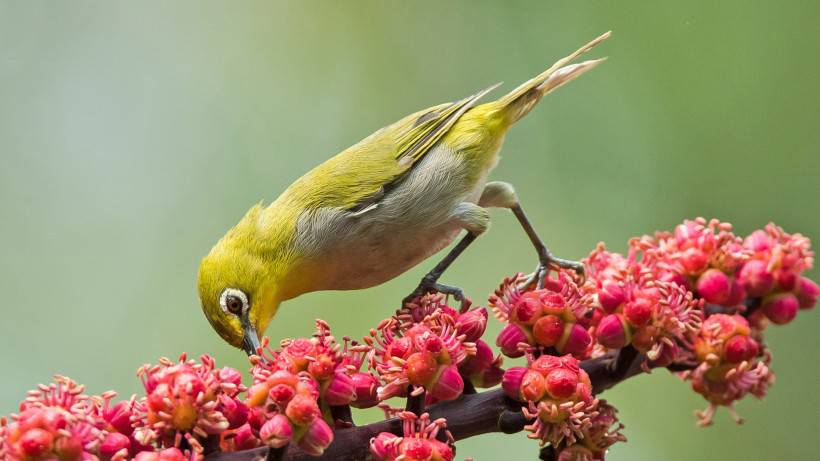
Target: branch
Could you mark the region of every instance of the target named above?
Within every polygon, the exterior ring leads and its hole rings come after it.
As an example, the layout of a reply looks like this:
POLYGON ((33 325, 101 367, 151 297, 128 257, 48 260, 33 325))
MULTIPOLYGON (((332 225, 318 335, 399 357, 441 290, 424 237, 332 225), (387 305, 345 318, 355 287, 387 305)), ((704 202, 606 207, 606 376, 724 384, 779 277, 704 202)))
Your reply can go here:
MULTIPOLYGON (((521 411, 522 404, 507 397, 500 388, 476 394, 464 395, 456 400, 434 404, 427 409, 433 420, 443 417, 447 419, 447 428, 452 434, 456 441, 487 433, 500 432, 509 434, 522 431, 527 422, 521 411)), ((283 459, 287 461, 317 461, 321 460, 348 461, 367 459, 369 455, 369 440, 381 432, 390 432, 397 435, 403 434, 400 419, 394 418, 367 425, 337 429, 334 434, 334 441, 320 457, 309 456, 294 446, 289 448, 283 459)), ((602 357, 585 361, 580 365, 589 375, 593 384, 593 392, 597 394, 611 388, 620 382, 643 372, 641 365, 644 357, 630 346, 602 357)), ((238 452, 216 453, 206 456, 206 461, 255 461, 266 457, 268 448, 259 448, 238 452)))

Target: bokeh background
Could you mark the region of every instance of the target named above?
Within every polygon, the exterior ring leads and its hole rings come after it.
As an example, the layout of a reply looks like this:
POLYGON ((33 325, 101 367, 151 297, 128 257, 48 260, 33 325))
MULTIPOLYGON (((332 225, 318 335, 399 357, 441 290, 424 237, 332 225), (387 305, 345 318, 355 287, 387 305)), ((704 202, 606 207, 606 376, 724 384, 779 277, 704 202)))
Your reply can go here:
MULTIPOLYGON (((601 240, 622 251, 628 237, 672 227, 684 218, 701 215, 731 221, 743 235, 771 220, 820 240, 820 131, 817 127, 820 104, 820 4, 811 1, 769 2, 722 1, 656 2, 630 1, 470 2, 62 2, 1 0, 0 5, 0 355, 0 415, 12 412, 27 389, 58 371, 88 384, 89 391, 120 390, 125 396, 137 391, 136 366, 163 356, 210 353, 221 363, 247 369, 243 354, 226 346, 212 333, 199 308, 194 282, 198 262, 216 240, 256 201, 271 201, 300 174, 381 126, 420 108, 461 97, 500 80, 513 87, 596 35, 612 28, 614 37, 593 53, 611 57, 604 65, 551 96, 511 132, 494 177, 514 182, 531 217, 558 255, 582 258, 601 240)), ((665 371, 631 380, 604 395, 619 407, 630 443, 614 447, 612 460, 692 460, 808 459, 815 455, 816 419, 820 413, 818 312, 802 312, 796 323, 769 332, 778 381, 764 402, 746 400, 738 406, 748 423, 738 427, 721 411, 713 428, 696 429, 692 411, 706 403, 665 371)), ((314 318, 326 318, 339 335, 362 336, 412 288, 430 262, 387 284, 367 291, 311 294, 286 304, 267 332, 274 339, 311 333, 314 318)), ((481 302, 506 274, 531 268, 535 261, 530 246, 508 212, 493 211, 494 226, 445 276, 481 302)), ((488 435, 459 443, 459 459, 534 459, 536 445, 519 436, 488 435)))

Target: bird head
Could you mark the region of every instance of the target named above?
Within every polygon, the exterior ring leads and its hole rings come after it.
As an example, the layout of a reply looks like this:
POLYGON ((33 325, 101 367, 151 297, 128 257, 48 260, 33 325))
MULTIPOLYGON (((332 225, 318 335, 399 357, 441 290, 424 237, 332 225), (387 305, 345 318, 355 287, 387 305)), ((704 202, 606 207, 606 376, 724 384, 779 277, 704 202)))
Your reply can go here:
POLYGON ((247 217, 221 239, 201 262, 197 281, 199 296, 204 314, 216 332, 227 342, 235 347, 245 350, 249 355, 254 353, 259 345, 259 336, 265 329, 278 308, 279 303, 275 288, 275 277, 271 276, 270 265, 263 253, 253 245, 255 235, 247 217))

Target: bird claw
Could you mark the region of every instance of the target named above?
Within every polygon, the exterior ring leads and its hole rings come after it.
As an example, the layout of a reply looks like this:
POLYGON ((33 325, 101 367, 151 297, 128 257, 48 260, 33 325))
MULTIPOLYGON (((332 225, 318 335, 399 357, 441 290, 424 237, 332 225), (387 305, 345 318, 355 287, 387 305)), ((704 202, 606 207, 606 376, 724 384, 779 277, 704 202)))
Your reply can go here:
POLYGON ((449 296, 453 296, 454 299, 460 302, 462 309, 466 306, 467 301, 468 301, 462 289, 458 287, 443 284, 439 283, 431 278, 425 277, 414 291, 402 300, 402 305, 406 305, 411 302, 420 297, 430 293, 441 293, 449 296))
POLYGON ((573 261, 555 257, 548 253, 545 257, 540 258, 541 260, 533 272, 525 276, 524 280, 518 284, 518 290, 525 291, 531 289, 534 284, 536 289, 542 289, 549 274, 553 270, 557 271, 561 269, 569 269, 574 271, 580 278, 580 283, 585 282, 585 269, 582 263, 578 261, 573 261))

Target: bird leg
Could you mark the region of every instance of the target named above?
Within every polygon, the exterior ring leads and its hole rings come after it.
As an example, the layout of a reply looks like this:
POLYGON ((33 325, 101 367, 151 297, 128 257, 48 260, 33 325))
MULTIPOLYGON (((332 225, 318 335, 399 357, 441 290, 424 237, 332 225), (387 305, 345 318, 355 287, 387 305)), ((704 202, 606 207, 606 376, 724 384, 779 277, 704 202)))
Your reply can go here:
POLYGON ((453 220, 467 230, 467 233, 432 270, 424 276, 416 289, 402 301, 402 306, 420 296, 435 292, 451 295, 465 307, 466 298, 461 288, 440 283, 437 281, 449 267, 478 236, 485 232, 489 225, 489 213, 483 208, 473 203, 463 202, 457 206, 453 213, 453 220))
POLYGON ((512 185, 504 182, 490 182, 486 185, 478 204, 485 207, 509 208, 518 220, 536 250, 539 262, 534 272, 528 276, 519 286, 525 287, 535 283, 538 289, 543 288, 544 281, 551 269, 558 268, 571 269, 583 276, 584 268, 581 262, 558 258, 551 253, 538 235, 521 207, 518 197, 512 185))

